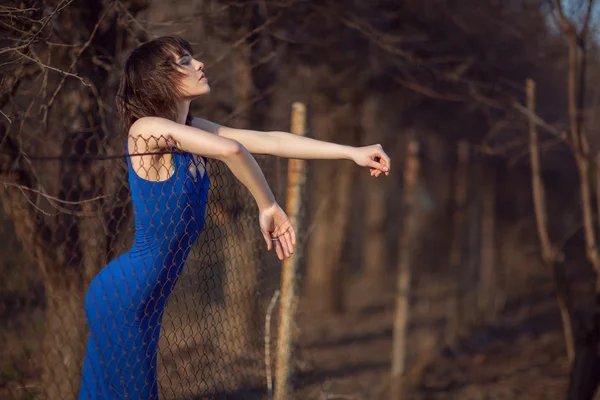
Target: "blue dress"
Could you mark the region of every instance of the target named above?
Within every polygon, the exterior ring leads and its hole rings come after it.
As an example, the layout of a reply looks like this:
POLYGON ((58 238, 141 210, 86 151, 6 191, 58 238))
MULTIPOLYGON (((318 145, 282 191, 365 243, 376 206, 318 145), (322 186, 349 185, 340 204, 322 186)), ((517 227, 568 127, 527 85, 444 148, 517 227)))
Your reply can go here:
POLYGON ((88 289, 85 301, 85 311, 90 333, 85 357, 79 396, 79 400, 158 399, 158 387, 156 377, 157 351, 161 322, 166 302, 180 275, 192 245, 204 227, 206 206, 210 184, 208 173, 205 168, 206 160, 191 154, 178 152, 174 149, 174 173, 168 180, 157 182, 148 181, 138 176, 132 169, 131 161, 127 157, 128 173, 135 223, 135 236, 133 245, 130 250, 114 259, 99 272, 88 289))

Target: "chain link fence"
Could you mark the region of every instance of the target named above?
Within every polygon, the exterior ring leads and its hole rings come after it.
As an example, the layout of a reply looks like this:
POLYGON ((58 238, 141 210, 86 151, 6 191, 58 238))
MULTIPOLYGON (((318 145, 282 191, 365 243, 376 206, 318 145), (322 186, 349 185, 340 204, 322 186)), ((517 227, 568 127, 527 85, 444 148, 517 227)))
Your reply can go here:
MULTIPOLYGON (((65 192, 65 201, 22 187, 4 187, 19 192, 20 201, 10 215, 20 218, 32 218, 24 210, 33 210, 36 218, 56 219, 59 215, 68 215, 69 225, 62 222, 49 232, 48 245, 58 246, 57 252, 73 252, 60 256, 69 266, 59 273, 87 274, 65 293, 44 291, 43 281, 46 270, 35 265, 30 256, 37 250, 22 248, 7 216, 3 214, 2 234, 3 252, 3 314, 10 321, 2 327, 2 379, 9 398, 43 397, 72 398, 77 387, 61 380, 68 376, 67 368, 81 369, 81 340, 89 329, 81 323, 84 307, 91 329, 89 351, 100 354, 101 371, 115 373, 96 379, 124 380, 127 387, 134 388, 126 380, 147 363, 156 362, 161 398, 198 398, 263 392, 265 383, 264 324, 267 306, 279 284, 281 263, 272 252, 268 254, 258 223, 254 200, 223 164, 215 160, 197 164, 199 168, 191 173, 187 167, 188 155, 174 153, 175 174, 162 182, 142 181, 139 175, 129 176, 147 192, 140 200, 138 218, 147 218, 160 225, 138 225, 136 233, 131 201, 113 202, 106 188, 114 188, 117 192, 129 191, 125 158, 68 160, 30 160, 35 170, 47 170, 59 163, 81 167, 82 161, 114 184, 95 188, 93 198, 76 199, 75 193, 65 192), (57 363, 43 367, 42 355, 52 343, 64 346, 50 350, 57 363), (43 388, 37 380, 41 373, 52 374, 57 388, 43 388), (129 352, 153 352, 147 346, 159 345, 156 361, 129 352), (47 338, 50 323, 57 338, 47 338), (97 274, 107 259, 111 265, 97 274), (128 320, 142 326, 128 327, 128 320), (104 213, 102 207, 109 207, 113 213, 104 213), (89 278, 94 278, 88 293, 89 278)), ((276 191, 279 203, 286 198, 281 185, 274 182, 277 175, 285 177, 286 165, 265 157, 256 157, 276 191)), ((139 393, 121 393, 120 398, 140 398, 148 396, 148 387, 138 387, 139 393)), ((56 279, 66 281, 73 278, 66 275, 56 279)))
MULTIPOLYGON (((372 282, 361 232, 374 216, 361 215, 362 186, 345 169, 332 169, 340 178, 333 190, 339 195, 354 196, 346 208, 339 199, 327 205, 331 194, 323 190, 318 175, 327 170, 308 162, 307 180, 297 217, 297 293, 291 299, 289 365, 277 365, 282 262, 266 246, 259 228, 253 199, 222 162, 173 153, 176 169, 167 182, 141 182, 154 188, 140 204, 142 214, 162 221, 163 229, 155 232, 138 231, 138 235, 154 234, 158 249, 142 248, 151 238, 136 236, 124 142, 120 150, 76 152, 76 148, 95 149, 88 143, 70 147, 60 157, 21 153, 11 170, 13 180, 3 182, 1 283, 2 343, 0 398, 74 399, 80 389, 86 346, 97 346, 102 373, 115 373, 107 377, 92 371, 96 379, 122 379, 133 392, 120 397, 136 399, 136 388, 146 395, 154 390, 164 399, 272 398, 278 372, 291 373, 289 398, 333 398, 337 395, 373 399, 388 397, 394 336, 393 325, 396 298, 394 254, 388 254, 386 265, 378 267, 391 278, 372 282), (142 362, 153 362, 148 347, 156 346, 156 385, 135 383, 142 362), (134 313, 148 336, 137 338, 123 322, 123 313, 134 313), (39 173, 39 185, 28 185, 18 180, 28 168, 39 173), (322 287, 333 292, 316 296, 313 287, 320 282, 313 274, 327 274, 322 287), (340 239, 334 236, 341 211, 349 219, 340 239), (113 358, 120 348, 128 354, 133 349, 145 350, 134 359, 113 358), (319 312, 325 302, 342 305, 343 312, 319 312), (177 233, 191 237, 177 240, 175 247, 162 249, 162 241, 173 242, 177 233), (57 170, 63 191, 50 191, 57 170), (134 245, 137 257, 119 258, 134 245), (112 262, 112 273, 98 274, 107 263, 112 262), (206 213, 201 231, 202 211, 206 189, 206 213), (172 261, 165 264, 151 264, 165 256, 172 261), (142 252, 153 256, 147 261, 137 260, 142 252), (319 259, 313 260, 320 245, 325 250, 319 259), (97 296, 86 298, 91 283, 97 296), (93 320, 91 333, 85 315, 93 320), (179 203, 192 209, 178 211, 179 203), (88 341, 96 335, 104 342, 88 341), (187 169, 193 159, 197 169, 187 169)), ((481 314, 496 313, 501 304, 486 308, 474 307, 473 298, 483 295, 483 266, 500 271, 501 255, 492 265, 480 262, 479 249, 491 246, 485 233, 479 244, 482 217, 472 217, 464 228, 475 242, 458 241, 467 260, 456 265, 457 270, 445 271, 426 248, 446 231, 425 229, 448 218, 440 209, 435 213, 431 201, 441 201, 448 185, 441 189, 429 177, 436 163, 423 154, 423 172, 416 187, 420 231, 412 233, 412 266, 413 279, 402 284, 410 288, 409 312, 402 327, 403 369, 410 376, 421 373, 438 351, 479 324, 481 314), (452 292, 462 284, 460 293, 452 292)), ((256 156, 281 205, 286 205, 288 161, 266 156, 256 156)), ((400 246, 403 218, 379 239, 400 246)), ((470 210, 490 216, 489 206, 469 194, 470 210)), ((374 187, 394 205, 400 203, 401 195, 374 187)), ((500 286, 488 293, 494 298, 513 295, 500 286)), ((515 239, 513 230, 498 238, 502 244, 515 239)), ((478 175, 464 177, 476 191, 478 175)), ((511 289, 518 292, 517 283, 528 279, 520 276, 511 289)))

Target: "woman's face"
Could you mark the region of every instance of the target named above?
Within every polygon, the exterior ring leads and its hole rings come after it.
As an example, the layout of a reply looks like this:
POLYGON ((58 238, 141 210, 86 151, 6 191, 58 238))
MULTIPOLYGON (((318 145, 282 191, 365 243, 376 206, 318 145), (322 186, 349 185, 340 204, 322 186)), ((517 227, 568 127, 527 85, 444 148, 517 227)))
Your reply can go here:
POLYGON ((180 70, 184 75, 180 82, 179 89, 184 98, 190 99, 209 93, 210 89, 207 78, 203 71, 204 65, 203 63, 195 59, 190 54, 186 53, 181 56, 176 56, 176 61, 180 70))

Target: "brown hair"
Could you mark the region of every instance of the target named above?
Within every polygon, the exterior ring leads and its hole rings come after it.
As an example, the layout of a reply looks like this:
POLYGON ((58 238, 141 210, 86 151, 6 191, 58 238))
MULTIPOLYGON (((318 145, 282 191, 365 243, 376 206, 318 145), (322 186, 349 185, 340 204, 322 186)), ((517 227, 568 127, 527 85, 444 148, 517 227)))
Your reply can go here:
MULTIPOLYGON (((177 70, 177 64, 174 55, 183 56, 186 52, 193 53, 190 43, 178 36, 163 36, 145 43, 133 50, 128 57, 121 75, 120 84, 116 98, 117 113, 126 132, 136 120, 145 116, 153 116, 166 118, 175 121, 177 117, 177 101, 180 93, 176 89, 183 74, 177 70)), ((190 119, 189 114, 186 123, 190 119)))

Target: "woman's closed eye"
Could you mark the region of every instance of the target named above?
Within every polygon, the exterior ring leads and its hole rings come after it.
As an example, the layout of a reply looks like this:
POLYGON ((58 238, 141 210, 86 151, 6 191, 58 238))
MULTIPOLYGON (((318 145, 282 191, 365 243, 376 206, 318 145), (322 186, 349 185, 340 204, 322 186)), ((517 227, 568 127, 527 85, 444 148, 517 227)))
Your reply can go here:
POLYGON ((183 65, 189 65, 191 61, 191 57, 187 56, 183 56, 180 60, 180 64, 183 65))

